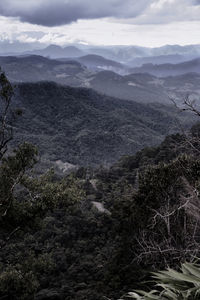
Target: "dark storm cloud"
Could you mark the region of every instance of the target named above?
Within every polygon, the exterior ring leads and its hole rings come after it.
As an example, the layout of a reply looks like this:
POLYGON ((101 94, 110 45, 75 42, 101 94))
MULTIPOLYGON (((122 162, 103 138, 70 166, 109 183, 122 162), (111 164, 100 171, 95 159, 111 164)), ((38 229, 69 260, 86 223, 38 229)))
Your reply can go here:
POLYGON ((0 7, 0 15, 11 17, 19 17, 21 21, 29 22, 29 23, 47 26, 53 26, 67 24, 80 19, 91 19, 107 17, 128 18, 133 18, 139 15, 150 5, 152 1, 146 0, 77 0, 7 0, 6 3, 1 0, 0 7))
POLYGON ((18 17, 21 21, 46 26, 53 26, 67 24, 74 22, 80 19, 92 19, 108 17, 112 17, 127 21, 127 22, 140 24, 144 23, 169 23, 176 20, 181 21, 199 20, 199 11, 195 8, 196 6, 199 10, 200 0, 7 0, 5 1, 0 1, 0 15, 10 17, 18 17))

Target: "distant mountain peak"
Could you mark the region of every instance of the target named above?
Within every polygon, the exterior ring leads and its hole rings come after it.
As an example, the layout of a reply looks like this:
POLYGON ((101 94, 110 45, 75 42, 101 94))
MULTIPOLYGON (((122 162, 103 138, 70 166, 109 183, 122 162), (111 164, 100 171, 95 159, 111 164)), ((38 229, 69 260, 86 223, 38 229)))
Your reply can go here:
POLYGON ((58 45, 52 44, 48 46, 44 49, 42 50, 44 50, 47 49, 45 50, 50 49, 52 50, 57 49, 62 49, 62 47, 58 45))

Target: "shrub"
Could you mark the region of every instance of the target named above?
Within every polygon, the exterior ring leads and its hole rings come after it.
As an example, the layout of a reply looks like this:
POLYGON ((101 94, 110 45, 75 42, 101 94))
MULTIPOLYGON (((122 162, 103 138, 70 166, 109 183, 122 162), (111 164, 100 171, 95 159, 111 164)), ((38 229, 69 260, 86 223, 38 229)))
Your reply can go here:
POLYGON ((176 271, 172 269, 168 268, 167 270, 154 273, 153 279, 154 278, 156 282, 155 289, 150 291, 151 292, 139 291, 131 292, 128 294, 128 298, 136 299, 141 300, 152 300, 156 299, 165 300, 180 300, 199 299, 200 295, 200 265, 192 263, 182 263, 180 271, 176 271))

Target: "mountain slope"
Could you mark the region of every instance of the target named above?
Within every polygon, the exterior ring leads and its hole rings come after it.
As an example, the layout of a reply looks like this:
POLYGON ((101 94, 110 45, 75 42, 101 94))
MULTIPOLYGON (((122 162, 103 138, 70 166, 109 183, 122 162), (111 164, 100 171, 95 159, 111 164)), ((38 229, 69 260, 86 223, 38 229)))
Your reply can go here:
POLYGON ((155 56, 139 57, 135 58, 131 61, 129 61, 129 65, 133 67, 139 67, 145 64, 149 64, 150 63, 155 65, 160 64, 164 64, 168 63, 177 64, 188 60, 187 57, 183 56, 179 54, 173 54, 169 55, 163 55, 155 56))
POLYGON ((165 77, 159 78, 150 74, 146 73, 137 73, 124 76, 108 71, 103 71, 93 76, 94 75, 89 76, 86 82, 85 86, 90 87, 97 91, 110 96, 115 97, 122 99, 126 99, 134 101, 141 103, 151 103, 158 102, 164 104, 170 104, 169 96, 174 98, 177 102, 182 103, 185 95, 192 95, 198 99, 200 95, 200 74, 194 73, 187 73, 182 75, 165 77))
MULTIPOLYGON (((87 165, 107 164, 116 161, 121 155, 134 153, 145 146, 159 143, 167 134, 178 130, 175 108, 156 104, 148 105, 103 96, 91 90, 87 89, 63 87, 52 83, 45 82, 33 84, 22 84, 18 86, 16 93, 15 106, 23 108, 23 116, 18 120, 16 128, 16 140, 19 142, 25 139, 39 146, 42 155, 51 160, 60 160, 74 164, 87 165)), ((190 124, 193 122, 186 116, 181 114, 177 117, 182 119, 185 124, 190 124)))
POLYGON ((124 76, 120 76, 120 75, 110 71, 103 71, 93 76, 92 74, 88 82, 88 87, 90 87, 97 91, 110 96, 115 97, 122 99, 126 99, 143 103, 150 103, 154 102, 167 103, 168 105, 169 101, 167 91, 164 87, 163 84, 159 84, 157 78, 148 74, 133 74, 124 76))
POLYGON ((76 86, 76 85, 80 86, 82 81, 79 78, 80 74, 84 76, 88 75, 87 69, 78 62, 73 60, 69 60, 64 62, 57 60, 49 59, 42 56, 35 55, 27 56, 13 57, 15 56, 0 57, 0 65, 7 75, 10 81, 15 82, 28 82, 45 81, 45 80, 57 82, 61 84, 72 85, 76 86))
POLYGON ((130 69, 134 73, 149 73, 155 76, 164 77, 171 76, 175 76, 184 74, 189 73, 200 73, 200 58, 195 59, 177 64, 162 64, 160 65, 146 64, 141 67, 137 68, 130 69))
POLYGON ((123 73, 127 72, 127 67, 117 62, 112 60, 106 59, 104 57, 97 55, 87 55, 76 59, 78 61, 84 65, 89 69, 96 71, 104 70, 108 70, 113 71, 117 73, 123 73))

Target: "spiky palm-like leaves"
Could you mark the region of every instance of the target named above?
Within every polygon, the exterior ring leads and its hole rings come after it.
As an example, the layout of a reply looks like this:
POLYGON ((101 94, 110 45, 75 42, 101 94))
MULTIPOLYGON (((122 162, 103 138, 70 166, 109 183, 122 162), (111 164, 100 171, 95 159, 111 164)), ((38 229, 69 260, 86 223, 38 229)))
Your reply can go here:
POLYGON ((180 271, 176 271, 170 268, 164 271, 160 271, 156 273, 153 273, 153 278, 155 279, 156 283, 155 289, 150 291, 151 292, 146 292, 141 290, 129 293, 128 298, 140 300, 185 300, 200 299, 200 266, 193 263, 183 263, 181 267, 180 271))

